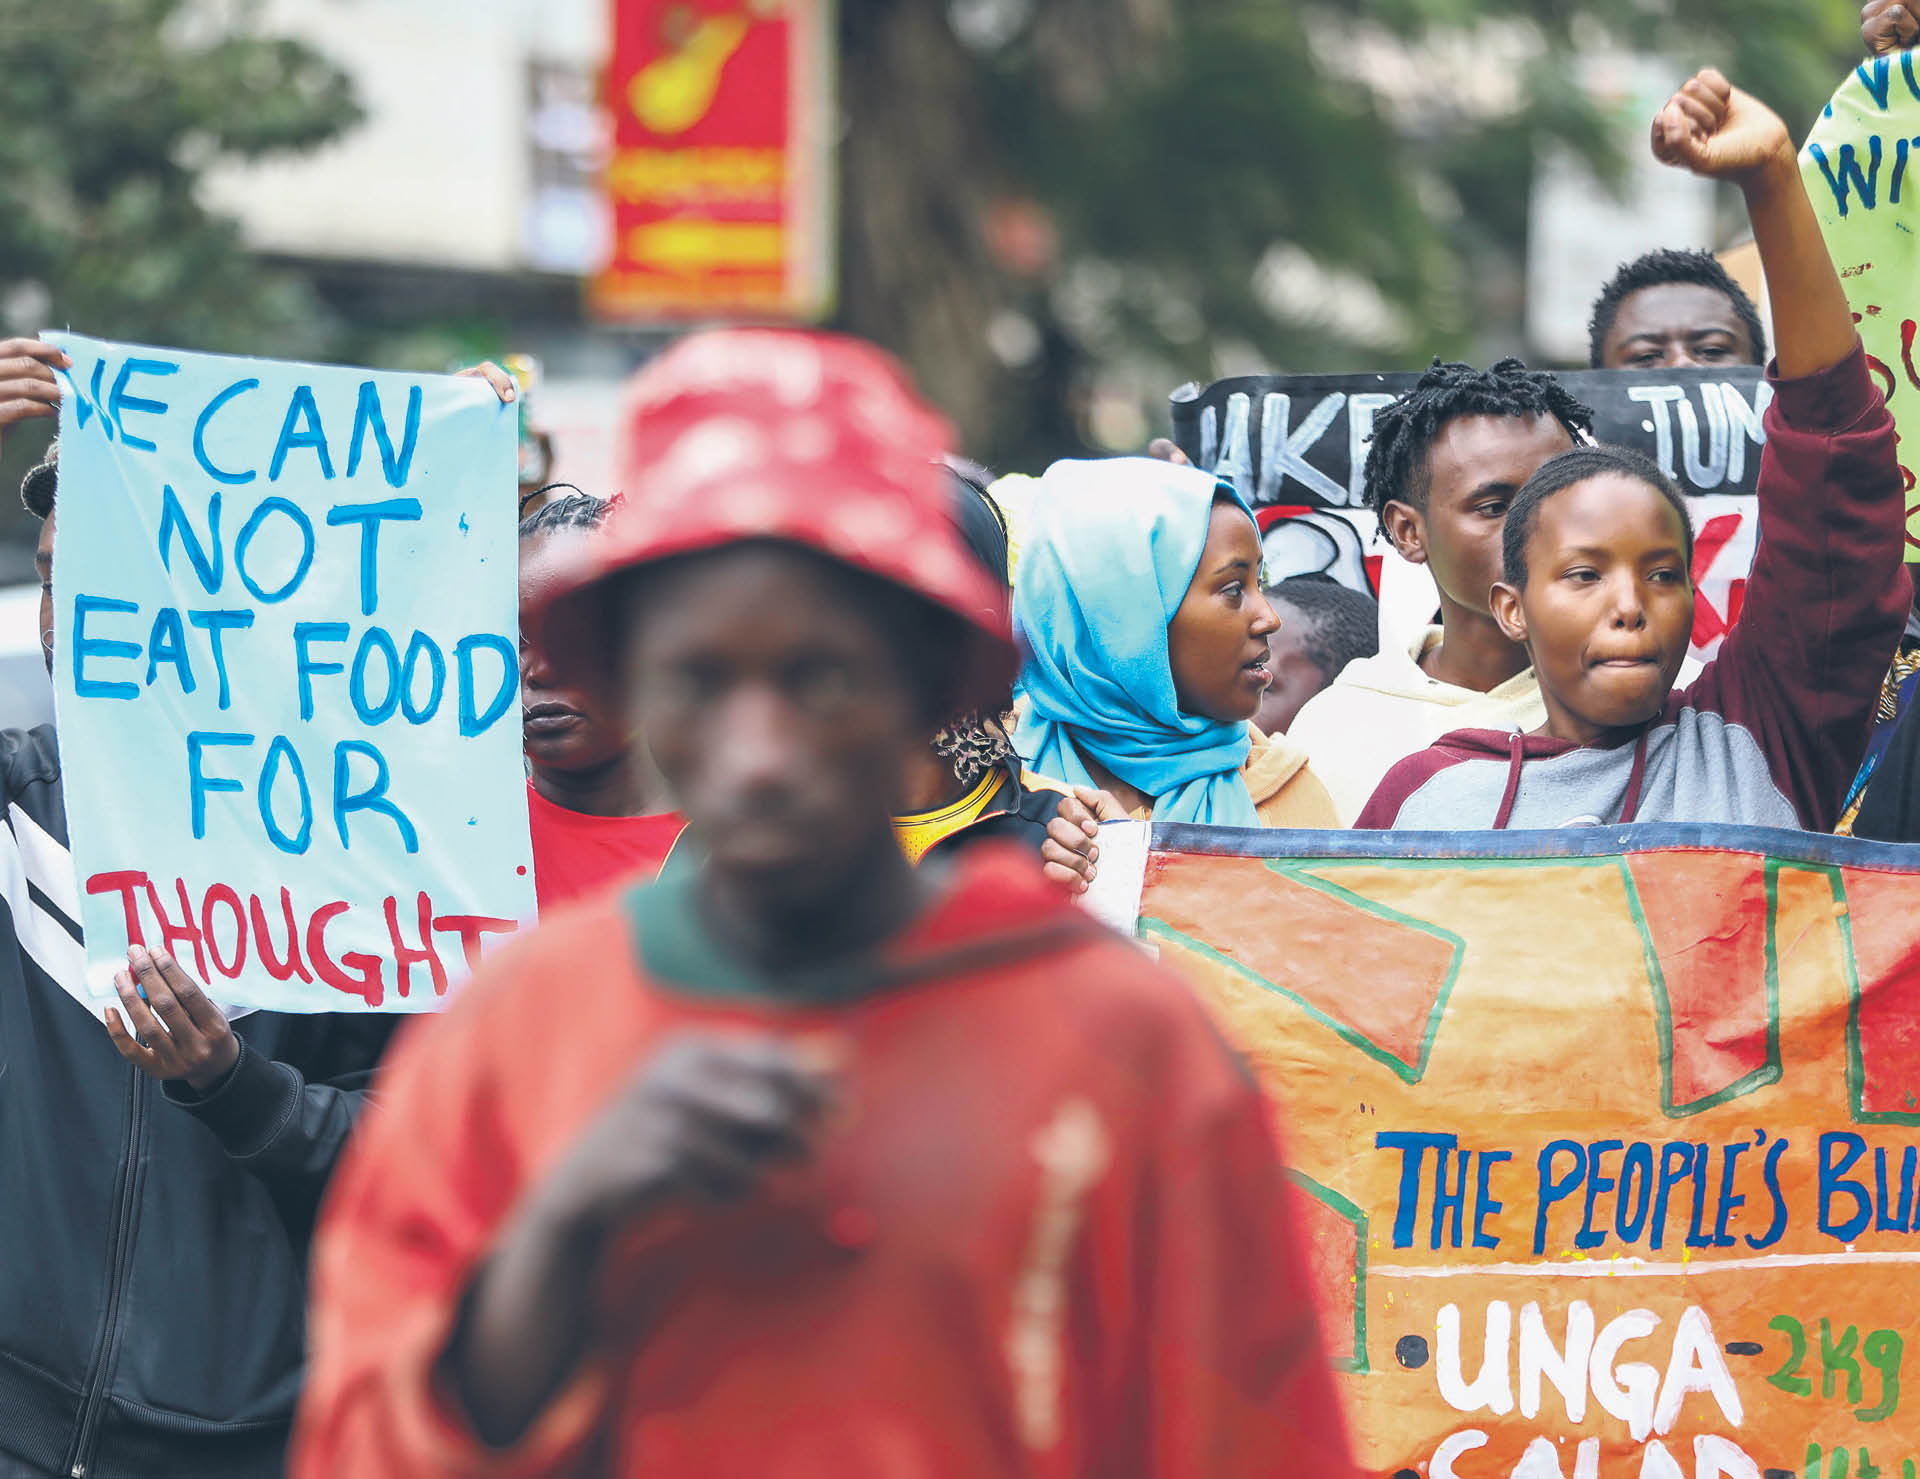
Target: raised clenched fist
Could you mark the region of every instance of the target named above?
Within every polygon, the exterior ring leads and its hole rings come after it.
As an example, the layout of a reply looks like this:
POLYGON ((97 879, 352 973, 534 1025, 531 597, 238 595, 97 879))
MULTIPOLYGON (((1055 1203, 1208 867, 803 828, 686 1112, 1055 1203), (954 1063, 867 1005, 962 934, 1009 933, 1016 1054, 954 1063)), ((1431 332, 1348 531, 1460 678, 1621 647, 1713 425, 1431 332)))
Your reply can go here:
POLYGON ((1661 162, 1707 177, 1746 186, 1780 164, 1795 169, 1795 150, 1785 124, 1772 110, 1751 95, 1733 87, 1721 73, 1711 68, 1702 70, 1680 88, 1654 118, 1651 134, 1652 151, 1661 162))
POLYGON ((1910 48, 1920 42, 1920 14, 1904 0, 1867 0, 1861 11, 1862 39, 1867 51, 1874 55, 1910 48))

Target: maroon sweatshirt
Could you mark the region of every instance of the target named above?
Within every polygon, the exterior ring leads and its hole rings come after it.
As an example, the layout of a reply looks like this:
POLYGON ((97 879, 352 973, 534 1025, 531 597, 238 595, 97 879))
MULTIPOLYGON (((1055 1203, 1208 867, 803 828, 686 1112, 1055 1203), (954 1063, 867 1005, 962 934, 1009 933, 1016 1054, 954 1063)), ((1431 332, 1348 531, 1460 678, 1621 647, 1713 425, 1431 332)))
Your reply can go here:
POLYGON ((1670 694, 1661 712, 1634 741, 1612 747, 1582 746, 1554 737, 1472 729, 1454 731, 1390 769, 1355 823, 1356 827, 1430 829, 1537 828, 1630 821, 1707 822, 1831 829, 1865 744, 1882 677, 1904 627, 1914 590, 1903 566, 1905 503, 1891 419, 1858 344, 1850 356, 1822 372, 1789 381, 1768 370, 1775 396, 1765 415, 1767 438, 1758 479, 1760 535, 1743 608, 1717 654, 1690 688, 1670 694))

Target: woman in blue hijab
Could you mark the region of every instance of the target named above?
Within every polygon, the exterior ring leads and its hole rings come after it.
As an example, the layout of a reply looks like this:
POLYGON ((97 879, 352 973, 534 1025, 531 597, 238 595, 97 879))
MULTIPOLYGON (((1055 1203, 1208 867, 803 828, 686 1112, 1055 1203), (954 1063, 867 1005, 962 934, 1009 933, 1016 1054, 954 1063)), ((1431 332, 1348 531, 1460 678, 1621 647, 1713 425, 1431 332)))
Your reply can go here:
POLYGON ((1205 472, 1147 458, 1056 462, 1039 481, 1024 537, 1015 590, 1014 619, 1030 650, 1018 687, 1023 709, 1014 745, 1032 771, 1059 781, 1108 788, 1136 815, 1157 820, 1248 826, 1337 826, 1331 801, 1296 746, 1260 735, 1249 723, 1270 681, 1268 639, 1280 624, 1260 588, 1260 539, 1251 511, 1230 485, 1205 472))

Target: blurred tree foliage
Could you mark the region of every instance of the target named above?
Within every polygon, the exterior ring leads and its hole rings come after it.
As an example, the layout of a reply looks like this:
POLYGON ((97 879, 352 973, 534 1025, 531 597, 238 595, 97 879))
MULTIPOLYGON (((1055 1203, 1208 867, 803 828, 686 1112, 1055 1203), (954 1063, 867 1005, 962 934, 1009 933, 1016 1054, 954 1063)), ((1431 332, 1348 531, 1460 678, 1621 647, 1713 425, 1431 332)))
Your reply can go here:
MULTIPOLYGON (((0 298, 0 320, 9 334, 66 324, 127 339, 211 349, 316 353, 324 348, 329 325, 300 278, 263 266, 243 248, 234 222, 203 209, 195 193, 200 175, 218 163, 314 147, 359 120, 347 76, 307 46, 263 34, 250 24, 251 6, 192 0, 0 0, 0 298)), ((27 457, 40 451, 45 423, 32 423, 7 440, 0 487, 15 487, 27 457)))
POLYGON ((1239 0, 842 0, 844 326, 893 346, 958 422, 969 449, 1004 466, 1029 468, 1088 437, 1092 367, 1130 361, 1148 367, 1141 398, 1157 399, 1171 383, 1257 362, 1299 370, 1400 367, 1497 347, 1483 331, 1523 258, 1535 145, 1550 140, 1570 145, 1610 178, 1622 168, 1613 130, 1572 80, 1583 54, 1655 51, 1687 69, 1712 63, 1775 105, 1800 134, 1859 50, 1855 7, 1838 0, 1239 0))

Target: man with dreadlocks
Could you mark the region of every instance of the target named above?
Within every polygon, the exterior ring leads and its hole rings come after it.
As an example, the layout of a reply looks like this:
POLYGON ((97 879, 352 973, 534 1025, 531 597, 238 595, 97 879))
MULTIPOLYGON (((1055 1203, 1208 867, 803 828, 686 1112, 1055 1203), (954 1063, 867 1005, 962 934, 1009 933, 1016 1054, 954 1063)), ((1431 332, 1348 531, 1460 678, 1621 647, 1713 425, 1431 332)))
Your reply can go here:
POLYGON ((1343 824, 1350 824, 1390 766, 1458 727, 1528 730, 1544 722, 1545 712, 1525 651, 1502 633, 1489 610, 1490 590, 1501 577, 1501 536, 1508 503, 1537 467, 1587 437, 1592 415, 1553 376, 1508 357, 1485 371, 1436 359, 1412 389, 1377 414, 1364 471, 1366 498, 1402 559, 1428 567, 1439 593, 1440 624, 1422 629, 1409 646, 1390 645, 1376 656, 1350 663, 1333 683, 1300 710, 1289 730, 1329 792, 1343 824))

